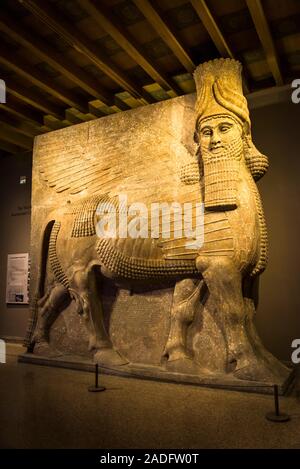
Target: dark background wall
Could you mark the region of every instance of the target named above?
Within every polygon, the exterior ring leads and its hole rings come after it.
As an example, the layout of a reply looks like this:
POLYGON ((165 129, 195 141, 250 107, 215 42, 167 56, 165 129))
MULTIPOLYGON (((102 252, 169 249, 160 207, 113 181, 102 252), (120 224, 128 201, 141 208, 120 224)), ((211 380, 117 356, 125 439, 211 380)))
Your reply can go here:
POLYGON ((251 115, 254 141, 257 147, 268 156, 270 165, 269 170, 259 184, 260 194, 261 192, 267 222, 269 239, 269 264, 260 281, 260 302, 256 322, 259 333, 267 348, 280 358, 288 360, 291 354, 291 343, 293 339, 300 338, 300 240, 300 109, 300 105, 289 102, 278 104, 252 110, 251 115))
POLYGON ((30 209, 25 207, 30 207, 31 201, 31 170, 32 162, 31 153, 18 154, 0 158, 0 223, 1 228, 0 233, 0 337, 23 337, 25 333, 28 315, 28 307, 24 305, 6 305, 6 284, 7 262, 7 254, 22 253, 29 252, 30 234, 30 209), (19 184, 20 176, 27 176, 27 184, 23 185, 19 184))
MULTIPOLYGON (((258 108, 251 110, 253 137, 256 146, 269 157, 270 165, 269 171, 259 184, 264 204, 269 233, 270 248, 269 253, 269 266, 260 281, 260 301, 256 321, 258 331, 267 348, 279 358, 289 361, 291 353, 291 343, 294 338, 300 338, 300 276, 299 272, 300 260, 298 243, 300 226, 300 148, 299 144, 300 130, 300 105, 293 104, 287 97, 286 102, 258 108)), ((18 207, 30 206, 30 192, 31 156, 27 154, 1 159, 0 192, 1 233, 0 238, 0 336, 22 337, 25 333, 28 314, 28 306, 6 306, 5 301, 6 267, 8 253, 29 252, 30 224, 30 214, 16 216, 11 214, 24 211, 18 207), (27 175, 30 181, 25 185, 18 184, 20 175, 27 175)))

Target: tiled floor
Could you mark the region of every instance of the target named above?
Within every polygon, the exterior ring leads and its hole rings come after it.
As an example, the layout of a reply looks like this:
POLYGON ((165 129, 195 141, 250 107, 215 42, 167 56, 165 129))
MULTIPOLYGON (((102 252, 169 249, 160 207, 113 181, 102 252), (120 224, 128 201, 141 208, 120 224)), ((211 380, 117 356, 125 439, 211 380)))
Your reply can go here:
POLYGON ((300 448, 300 380, 290 396, 281 398, 281 409, 291 415, 291 422, 278 424, 265 420, 265 413, 273 409, 272 396, 208 389, 198 387, 108 376, 101 376, 101 383, 108 389, 102 393, 88 393, 87 388, 94 380, 90 373, 18 363, 16 355, 22 351, 20 346, 8 345, 7 363, 0 366, 0 448, 7 448, 206 448, 300 448))

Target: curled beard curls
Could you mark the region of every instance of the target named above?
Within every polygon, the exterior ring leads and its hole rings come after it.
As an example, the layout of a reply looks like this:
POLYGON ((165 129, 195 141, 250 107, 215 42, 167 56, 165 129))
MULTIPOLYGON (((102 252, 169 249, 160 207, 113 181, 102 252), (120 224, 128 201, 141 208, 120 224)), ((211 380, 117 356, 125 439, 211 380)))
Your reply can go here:
POLYGON ((244 156, 246 164, 254 180, 257 181, 267 172, 269 166, 268 157, 260 152, 253 143, 252 138, 250 133, 248 135, 243 133, 243 140, 244 156))

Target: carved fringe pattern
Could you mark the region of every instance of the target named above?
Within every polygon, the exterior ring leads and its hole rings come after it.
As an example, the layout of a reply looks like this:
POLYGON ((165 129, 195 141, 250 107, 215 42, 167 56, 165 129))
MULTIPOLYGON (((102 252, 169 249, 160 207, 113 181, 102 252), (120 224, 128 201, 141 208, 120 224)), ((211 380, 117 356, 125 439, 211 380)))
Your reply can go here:
POLYGON ((114 201, 107 196, 97 195, 81 201, 72 207, 71 208, 70 214, 75 215, 75 218, 72 230, 71 236, 76 238, 81 237, 87 237, 96 235, 96 230, 94 220, 94 216, 97 209, 99 203, 106 204, 110 204, 114 201))
POLYGON ((259 222, 260 242, 260 251, 259 258, 255 266, 250 275, 254 277, 260 274, 265 270, 268 260, 268 243, 267 230, 261 198, 255 182, 254 181, 251 175, 249 175, 249 180, 251 189, 255 197, 256 210, 257 210, 259 222))
POLYGON ((221 159, 207 161, 204 165, 205 208, 209 210, 228 206, 237 206, 237 190, 240 166, 239 161, 229 160, 225 158, 219 158, 221 159))
MULTIPOLYGON (((61 222, 55 222, 52 228, 49 243, 49 250, 48 252, 50 264, 56 279, 67 288, 69 287, 69 283, 67 278, 62 269, 59 261, 57 257, 56 248, 57 237, 61 226, 61 222)), ((24 339, 24 346, 29 347, 32 341, 32 336, 36 326, 38 317, 38 302, 40 298, 36 294, 31 302, 30 309, 30 317, 28 320, 26 335, 24 339)))
POLYGON ((200 147, 204 166, 205 207, 207 210, 229 206, 237 206, 237 189, 240 166, 240 162, 243 152, 243 142, 240 136, 239 136, 224 146, 219 154, 212 153, 209 149, 200 147))
POLYGON ((98 244, 96 249, 100 260, 103 265, 112 272, 123 278, 142 280, 150 278, 163 278, 172 276, 187 275, 194 275, 198 274, 194 260, 177 261, 177 262, 149 259, 131 257, 123 254, 114 247, 112 245, 110 241, 106 239, 101 239, 98 244))
POLYGON ((69 286, 69 282, 68 279, 62 269, 61 265, 57 256, 56 246, 58 234, 61 226, 61 222, 55 222, 52 229, 50 238, 49 247, 49 258, 50 264, 56 280, 66 287, 68 290, 69 286))
POLYGON ((199 165, 198 161, 193 161, 182 166, 180 170, 180 178, 181 182, 187 185, 192 185, 198 183, 199 183, 200 179, 199 169, 199 165))

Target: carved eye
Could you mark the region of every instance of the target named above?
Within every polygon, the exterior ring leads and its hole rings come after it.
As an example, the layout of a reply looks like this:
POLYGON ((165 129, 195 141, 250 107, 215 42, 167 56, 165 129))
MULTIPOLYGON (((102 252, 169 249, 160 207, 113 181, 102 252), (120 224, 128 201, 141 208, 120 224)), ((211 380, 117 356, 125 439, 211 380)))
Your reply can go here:
POLYGON ((202 135, 206 136, 210 136, 212 133, 211 129, 205 128, 207 129, 203 129, 201 133, 202 133, 202 135))
POLYGON ((225 132, 229 130, 232 126, 228 124, 221 124, 219 128, 221 132, 225 132))

